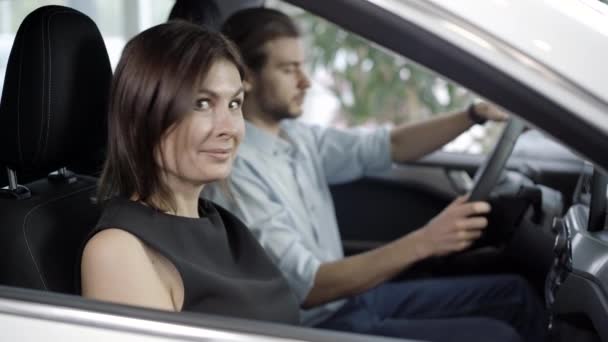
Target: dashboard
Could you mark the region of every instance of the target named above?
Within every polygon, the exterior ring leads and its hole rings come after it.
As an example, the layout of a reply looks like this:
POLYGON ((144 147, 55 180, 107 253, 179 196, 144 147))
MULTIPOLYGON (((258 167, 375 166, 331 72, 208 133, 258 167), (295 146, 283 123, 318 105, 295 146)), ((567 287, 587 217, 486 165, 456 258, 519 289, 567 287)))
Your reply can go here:
POLYGON ((581 174, 573 200, 573 204, 563 217, 554 219, 552 227, 555 234, 554 253, 554 260, 545 285, 545 300, 553 315, 550 329, 554 329, 563 317, 582 317, 591 324, 590 328, 604 341, 608 341, 608 232, 606 223, 607 183, 608 178, 604 172, 587 168, 581 174))

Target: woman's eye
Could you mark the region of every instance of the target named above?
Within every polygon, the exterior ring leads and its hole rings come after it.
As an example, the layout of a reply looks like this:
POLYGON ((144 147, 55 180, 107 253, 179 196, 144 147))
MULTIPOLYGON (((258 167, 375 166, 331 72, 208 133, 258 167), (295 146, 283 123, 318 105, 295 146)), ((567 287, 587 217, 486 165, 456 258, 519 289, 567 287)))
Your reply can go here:
POLYGON ((234 100, 229 103, 229 108, 232 110, 236 110, 240 108, 242 104, 242 101, 240 100, 234 100))
POLYGON ((211 106, 210 101, 206 99, 200 99, 195 101, 195 109, 198 110, 208 110, 211 106))

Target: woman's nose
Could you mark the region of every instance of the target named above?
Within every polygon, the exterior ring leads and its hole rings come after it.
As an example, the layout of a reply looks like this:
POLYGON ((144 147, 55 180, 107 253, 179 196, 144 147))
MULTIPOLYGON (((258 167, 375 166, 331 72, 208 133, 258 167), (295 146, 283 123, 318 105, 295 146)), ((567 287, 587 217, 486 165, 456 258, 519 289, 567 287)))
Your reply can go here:
POLYGON ((226 109, 216 113, 215 128, 219 135, 233 136, 238 133, 239 121, 243 121, 241 113, 236 113, 232 110, 226 109))

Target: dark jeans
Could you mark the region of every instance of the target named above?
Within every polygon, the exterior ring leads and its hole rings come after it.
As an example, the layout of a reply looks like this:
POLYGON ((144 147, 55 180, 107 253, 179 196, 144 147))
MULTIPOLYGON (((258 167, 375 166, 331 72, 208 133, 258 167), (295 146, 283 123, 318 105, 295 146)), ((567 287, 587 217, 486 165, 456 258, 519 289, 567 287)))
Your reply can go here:
POLYGON ((316 327, 327 329, 431 341, 543 341, 545 337, 546 313, 540 301, 523 278, 512 275, 487 276, 418 280, 384 284, 350 299, 336 314, 316 327))

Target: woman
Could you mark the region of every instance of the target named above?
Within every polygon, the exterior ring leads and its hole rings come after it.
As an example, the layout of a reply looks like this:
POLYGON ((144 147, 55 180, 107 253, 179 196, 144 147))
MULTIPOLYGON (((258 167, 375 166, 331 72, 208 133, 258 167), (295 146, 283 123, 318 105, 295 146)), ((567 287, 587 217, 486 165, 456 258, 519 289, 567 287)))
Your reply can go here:
POLYGON ((171 311, 194 311, 298 324, 298 305, 286 282, 245 226, 232 215, 209 202, 198 199, 205 184, 226 178, 231 169, 236 150, 245 133, 241 107, 244 95, 242 82, 244 70, 237 49, 221 35, 184 22, 171 22, 148 29, 131 40, 125 48, 115 72, 110 101, 108 154, 100 186, 99 197, 104 203, 104 212, 83 250, 81 262, 81 285, 83 297, 171 311))

